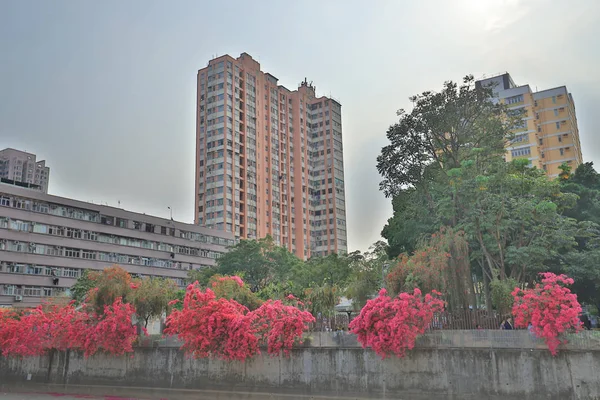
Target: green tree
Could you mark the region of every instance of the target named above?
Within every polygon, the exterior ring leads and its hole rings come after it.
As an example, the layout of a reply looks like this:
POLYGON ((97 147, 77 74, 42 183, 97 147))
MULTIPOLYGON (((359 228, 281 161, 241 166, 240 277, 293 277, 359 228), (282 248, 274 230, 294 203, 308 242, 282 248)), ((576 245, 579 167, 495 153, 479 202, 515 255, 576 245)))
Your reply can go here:
POLYGON ((238 243, 227 253, 220 257, 217 261, 217 266, 214 272, 224 275, 235 275, 243 272, 244 279, 249 285, 252 291, 256 292, 266 287, 272 282, 281 281, 289 271, 303 263, 286 249, 281 247, 275 246, 272 238, 268 235, 266 238, 255 240, 242 240, 238 243))
MULTIPOLYGON (((539 271, 560 267, 565 261, 564 255, 573 252, 577 245, 578 222, 568 214, 576 204, 577 195, 564 190, 566 184, 576 185, 567 168, 559 181, 548 180, 543 172, 529 166, 529 160, 518 159, 508 163, 504 162, 505 146, 522 128, 522 112, 507 108, 492 99, 493 88, 481 88, 468 76, 460 87, 449 81, 441 92, 426 92, 413 98, 415 108, 409 113, 400 111, 400 121, 388 130, 389 145, 383 148, 376 167, 383 178, 381 188, 387 196, 393 197, 394 214, 382 231, 389 244, 388 252, 392 258, 404 252, 409 256, 435 232, 443 226, 463 232, 468 243, 469 265, 472 273, 482 280, 488 308, 492 302, 488 284, 493 281, 513 279, 518 282, 531 282, 539 271)), ((414 285, 423 284, 423 276, 412 273, 404 278, 403 283, 414 285)), ((580 171, 581 180, 597 182, 596 176, 588 168, 580 171)), ((590 210, 584 206, 577 218, 590 210)), ((580 185, 571 191, 583 190, 580 185)))
POLYGON ((212 277, 208 285, 215 294, 217 298, 224 298, 234 300, 250 309, 251 311, 257 309, 262 303, 260 298, 248 288, 246 284, 240 284, 239 281, 230 277, 216 274, 212 277))
POLYGON ((112 305, 119 296, 124 303, 130 303, 132 290, 132 276, 125 270, 118 265, 114 265, 101 271, 89 271, 89 280, 93 283, 93 287, 88 294, 87 300, 89 305, 93 307, 99 313, 103 313, 105 305, 112 305))
POLYGON ((600 175, 594 170, 592 161, 578 166, 574 173, 561 180, 561 190, 566 193, 571 193, 577 195, 577 200, 575 206, 569 209, 565 210, 564 214, 580 221, 590 221, 600 225, 600 175))
POLYGON ((180 311, 183 309, 183 303, 185 298, 186 290, 182 289, 180 289, 175 292, 172 300, 179 300, 171 307, 180 311))
POLYGON ((549 180, 543 172, 527 166, 527 160, 515 160, 510 163, 501 163, 496 166, 496 170, 482 176, 474 167, 466 167, 457 172, 454 187, 463 200, 460 206, 460 222, 458 226, 466 232, 469 237, 474 254, 483 258, 483 272, 490 280, 512 278, 519 282, 534 280, 537 274, 546 268, 546 263, 557 255, 561 249, 570 249, 575 244, 574 235, 576 228, 576 220, 562 216, 562 212, 575 204, 575 196, 562 193, 558 182, 549 180))
POLYGON ((496 308, 501 315, 510 315, 512 308, 514 300, 512 294, 513 290, 518 286, 518 282, 511 278, 502 281, 495 278, 490 284, 492 301, 493 306, 496 308))
POLYGON ((400 121, 388 129, 387 134, 390 144, 384 147, 377 161, 377 169, 384 179, 379 186, 386 196, 392 197, 422 181, 427 168, 432 165, 447 171, 461 166, 463 160, 470 157, 470 149, 480 149, 482 158, 488 157, 496 158, 504 153, 506 140, 511 136, 512 128, 522 119, 522 115, 514 113, 508 115, 503 105, 492 100, 493 88, 477 86, 473 76, 466 76, 460 86, 450 81, 445 83, 442 92, 428 91, 410 98, 414 105, 413 110, 409 113, 403 110, 399 110, 400 121))
POLYGON ((576 236, 577 246, 571 251, 563 252, 558 259, 559 266, 557 271, 566 273, 575 280, 573 290, 578 296, 579 300, 595 306, 600 311, 600 175, 595 171, 592 161, 579 165, 573 173, 560 180, 562 191, 577 196, 576 206, 566 210, 564 214, 579 221, 576 236))
POLYGON ((165 278, 151 277, 140 278, 133 280, 132 285, 133 290, 128 297, 129 302, 135 307, 137 318, 147 327, 151 318, 159 318, 168 313, 170 309, 169 303, 175 296, 178 290, 177 286, 173 280, 165 278))
POLYGON ((290 278, 294 287, 299 288, 319 287, 325 284, 338 287, 345 287, 348 281, 350 274, 350 259, 344 255, 339 255, 334 253, 323 257, 313 257, 306 262, 295 265, 294 269, 290 271, 290 278))
POLYGON ((218 274, 218 267, 204 267, 197 270, 189 270, 187 274, 188 275, 186 280, 188 284, 193 284, 191 283, 197 282, 203 287, 207 286, 210 280, 214 275, 218 274))
POLYGON ((378 241, 370 247, 368 251, 363 254, 356 252, 348 256, 352 259, 350 264, 351 272, 345 294, 351 300, 356 311, 362 309, 368 300, 375 296, 384 284, 384 277, 387 273, 391 263, 387 255, 388 251, 388 246, 383 241, 378 241))
POLYGON ((70 289, 71 294, 71 298, 79 305, 85 303, 87 299, 89 291, 94 287, 94 283, 89 277, 89 270, 84 269, 81 275, 70 289))

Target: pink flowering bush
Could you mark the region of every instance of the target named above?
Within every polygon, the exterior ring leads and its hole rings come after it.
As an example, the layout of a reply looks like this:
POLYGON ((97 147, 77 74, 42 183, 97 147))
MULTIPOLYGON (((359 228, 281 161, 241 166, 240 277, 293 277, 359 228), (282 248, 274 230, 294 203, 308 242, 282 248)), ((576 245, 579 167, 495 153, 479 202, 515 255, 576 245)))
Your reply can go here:
POLYGON ((217 299, 215 293, 210 289, 202 290, 197 283, 188 286, 184 299, 182 310, 175 310, 166 318, 167 327, 163 333, 170 335, 176 335, 183 343, 182 348, 189 354, 197 358, 203 358, 211 356, 227 360, 238 360, 242 361, 256 354, 258 349, 258 339, 253 333, 251 326, 251 320, 247 318, 248 308, 233 300, 222 298, 217 299))
POLYGON ((414 348, 417 336, 423 334, 432 321, 434 313, 444 310, 444 303, 439 297, 441 293, 434 291, 424 296, 417 287, 413 293, 401 293, 395 298, 388 297, 386 289, 381 289, 377 298, 368 301, 359 314, 349 325, 350 331, 355 334, 363 347, 371 347, 382 359, 392 355, 403 357, 407 350, 414 348))
POLYGON ((136 327, 132 325, 131 316, 136 312, 132 305, 123 303, 121 298, 117 298, 112 304, 104 306, 104 314, 97 314, 93 311, 89 313, 75 308, 73 303, 63 306, 56 305, 45 307, 41 305, 34 309, 19 312, 10 310, 0 312, 0 351, 3 356, 17 356, 21 357, 41 355, 52 349, 62 351, 70 349, 83 351, 85 358, 100 351, 115 355, 120 355, 133 351, 133 343, 137 337, 136 327))
MULTIPOLYGON (((259 346, 262 342, 268 345, 268 354, 277 355, 283 353, 287 355, 295 342, 301 340, 303 332, 308 328, 308 323, 314 321, 314 317, 309 313, 298 308, 299 302, 294 305, 285 304, 281 301, 267 301, 253 311, 231 298, 218 298, 211 289, 202 290, 196 283, 187 287, 182 309, 173 311, 167 319, 166 335, 176 335, 183 343, 182 347, 188 354, 198 358, 215 357, 227 360, 245 360, 260 352, 259 346)), ((224 283, 233 281, 238 285, 237 279, 228 278, 217 282, 224 283)), ((221 285, 214 285, 215 290, 221 285)))
MULTIPOLYGON (((278 355, 282 352, 287 356, 293 345, 296 340, 301 340, 304 331, 308 329, 308 323, 316 321, 311 313, 304 310, 300 310, 297 306, 303 306, 302 302, 296 301, 296 306, 284 304, 281 300, 268 300, 249 315, 252 320, 252 324, 258 337, 267 344, 269 355, 278 355)), ((296 300, 288 297, 287 302, 296 300)))
POLYGON ((104 314, 91 316, 88 318, 90 329, 79 331, 78 339, 86 357, 90 356, 101 350, 114 355, 120 355, 133 352, 133 344, 138 337, 136 328, 132 322, 132 317, 135 313, 135 309, 131 304, 123 303, 119 296, 111 305, 104 305, 104 314))
POLYGON ((574 280, 564 275, 556 275, 552 273, 541 273, 543 278, 541 283, 536 284, 534 288, 522 290, 516 287, 512 293, 514 303, 512 312, 515 318, 515 326, 525 328, 531 321, 533 334, 537 337, 544 339, 552 355, 556 355, 558 347, 561 343, 560 336, 570 330, 577 332, 582 329, 579 315, 582 311, 576 295, 566 286, 574 284, 574 280))

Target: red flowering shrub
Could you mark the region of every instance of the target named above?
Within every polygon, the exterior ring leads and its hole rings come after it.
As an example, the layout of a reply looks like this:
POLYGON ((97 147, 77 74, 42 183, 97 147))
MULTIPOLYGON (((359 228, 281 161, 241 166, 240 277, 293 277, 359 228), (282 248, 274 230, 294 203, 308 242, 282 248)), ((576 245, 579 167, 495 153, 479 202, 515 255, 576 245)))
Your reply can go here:
MULTIPOLYGON (((211 289, 202 290, 196 283, 187 287, 182 309, 173 311, 167 319, 165 334, 176 335, 184 343, 182 347, 187 353, 198 358, 211 356, 227 360, 244 360, 260 352, 258 347, 261 342, 267 344, 269 354, 278 355, 283 352, 286 356, 296 340, 301 339, 303 331, 307 329, 307 323, 314 321, 314 317, 308 312, 295 307, 302 304, 292 299, 285 300, 295 304, 285 304, 281 301, 268 300, 253 312, 233 299, 218 298, 211 289)), ((237 280, 226 278, 217 282, 224 283, 236 282, 238 287, 237 280)), ((218 283, 215 288, 220 288, 218 283)))
POLYGON ((0 348, 3 356, 34 356, 43 353, 42 341, 35 331, 38 317, 37 312, 40 310, 36 309, 33 313, 25 314, 20 314, 13 310, 2 310, 0 316, 0 348))
POLYGON ((40 355, 51 349, 62 351, 69 349, 78 350, 83 350, 86 357, 95 353, 99 350, 118 355, 133 351, 132 344, 137 336, 135 328, 131 323, 131 316, 134 312, 132 305, 124 304, 119 297, 111 306, 105 306, 105 313, 101 315, 93 315, 78 310, 71 304, 64 306, 53 306, 46 310, 41 306, 21 313, 11 310, 0 313, 0 350, 3 356, 35 356, 40 355))
POLYGON ((560 336, 570 330, 581 331, 581 323, 578 317, 582 310, 576 296, 566 286, 574 284, 574 280, 564 275, 556 275, 552 273, 541 273, 543 278, 541 283, 536 284, 534 288, 522 290, 516 287, 512 294, 514 298, 513 313, 515 320, 515 326, 526 328, 531 321, 534 336, 544 339, 552 355, 556 355, 558 347, 561 343, 560 336))
POLYGON ((182 310, 174 310, 167 318, 167 327, 164 332, 169 335, 177 335, 184 343, 182 347, 187 353, 199 358, 211 356, 228 360, 243 360, 254 355, 258 350, 258 340, 251 327, 251 319, 247 317, 248 309, 235 301, 223 298, 217 299, 213 291, 209 289, 202 291, 196 283, 188 286, 185 296, 182 310))
POLYGON ((42 354, 50 349, 65 350, 69 348, 79 348, 81 343, 78 338, 82 331, 87 331, 85 314, 77 310, 70 304, 62 307, 54 305, 45 311, 41 305, 34 309, 25 311, 20 314, 12 310, 4 313, 1 319, 0 332, 0 349, 4 356, 33 356, 42 354))
POLYGON ((136 327, 132 323, 131 317, 135 312, 134 306, 122 302, 121 298, 117 298, 112 305, 104 305, 104 314, 92 316, 90 319, 91 324, 88 324, 87 330, 81 330, 79 335, 75 335, 75 343, 80 342, 86 358, 100 350, 115 355, 121 355, 129 352, 133 352, 133 344, 137 337, 136 327))
POLYGON ((444 304, 438 297, 440 293, 435 291, 423 297, 419 289, 414 289, 414 294, 402 293, 394 298, 390 298, 385 289, 381 289, 377 298, 368 301, 359 314, 349 325, 350 331, 358 336, 358 341, 365 347, 370 347, 384 359, 393 354, 399 357, 403 357, 408 349, 413 349, 418 335, 423 334, 433 319, 433 314, 443 310, 444 304))
MULTIPOLYGON (((282 351, 287 356, 293 345, 296 340, 301 341, 303 332, 308 329, 308 323, 316 321, 313 315, 307 311, 304 311, 293 305, 286 305, 280 300, 268 300, 249 315, 256 333, 262 341, 266 342, 269 355, 280 355, 282 351)), ((296 299, 288 297, 287 301, 292 301, 296 299)), ((300 307, 303 303, 296 302, 300 307)))

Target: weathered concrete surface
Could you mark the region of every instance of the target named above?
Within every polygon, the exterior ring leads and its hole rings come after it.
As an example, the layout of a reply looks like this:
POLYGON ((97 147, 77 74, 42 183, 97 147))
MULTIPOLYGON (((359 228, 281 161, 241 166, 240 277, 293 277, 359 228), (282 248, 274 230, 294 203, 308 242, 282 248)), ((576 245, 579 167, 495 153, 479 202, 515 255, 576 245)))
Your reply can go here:
POLYGON ((116 357, 99 355, 86 359, 79 353, 58 353, 38 358, 16 359, 0 359, 0 388, 15 390, 18 386, 48 391, 124 395, 133 397, 142 392, 139 388, 155 388, 144 392, 143 397, 164 398, 249 399, 272 398, 290 399, 335 397, 346 398, 377 398, 422 400, 445 399, 594 400, 600 399, 600 351, 563 351, 553 358, 547 350, 489 349, 414 349, 403 359, 394 358, 382 360, 371 351, 355 348, 311 348, 295 349, 290 358, 272 358, 266 355, 256 357, 244 363, 204 359, 198 360, 188 358, 176 348, 137 349, 133 356, 116 357), (174 388, 175 392, 163 392, 174 388))
POLYGON ((132 398, 126 398, 109 395, 98 396, 70 394, 54 392, 50 393, 42 393, 22 392, 8 393, 0 392, 0 399, 3 400, 79 400, 83 399, 96 400, 142 400, 144 399, 132 398))

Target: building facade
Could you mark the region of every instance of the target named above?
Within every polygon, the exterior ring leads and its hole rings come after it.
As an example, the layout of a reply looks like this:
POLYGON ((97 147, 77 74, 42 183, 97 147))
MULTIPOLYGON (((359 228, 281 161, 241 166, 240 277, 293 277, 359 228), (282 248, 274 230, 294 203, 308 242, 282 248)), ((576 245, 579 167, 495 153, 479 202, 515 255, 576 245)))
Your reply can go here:
POLYGON ((297 90, 290 90, 278 84, 276 76, 261 71, 260 66, 250 55, 244 53, 236 59, 226 55, 211 60, 206 67, 197 72, 197 137, 195 218, 196 224, 232 233, 239 239, 256 239, 271 235, 276 244, 287 248, 301 258, 347 252, 345 193, 341 115, 341 104, 332 98, 316 96, 316 88, 305 80, 297 90))
POLYGON ((173 279, 181 286, 187 276, 187 271, 214 265, 217 258, 230 246, 234 244, 234 236, 229 233, 109 207, 50 195, 15 185, 0 183, 0 306, 30 307, 39 304, 44 297, 55 296, 67 292, 84 270, 101 270, 117 263, 133 275, 165 277, 173 279))
POLYGON ((561 172, 559 168, 563 163, 567 163, 573 171, 583 162, 575 106, 572 96, 565 86, 534 92, 528 85, 517 86, 508 73, 478 81, 479 85, 493 87, 495 97, 508 106, 509 112, 518 113, 523 116, 523 123, 514 129, 515 136, 508 145, 506 157, 507 161, 517 158, 526 158, 530 161, 531 165, 544 170, 549 177, 556 177, 561 172))
POLYGON ((36 161, 36 155, 34 154, 21 151, 9 148, 0 151, 0 179, 27 184, 26 186, 39 190, 45 193, 48 193, 48 186, 50 169, 45 165, 45 161, 36 161))

